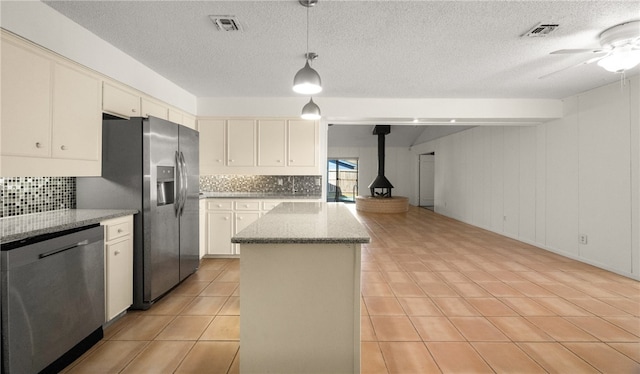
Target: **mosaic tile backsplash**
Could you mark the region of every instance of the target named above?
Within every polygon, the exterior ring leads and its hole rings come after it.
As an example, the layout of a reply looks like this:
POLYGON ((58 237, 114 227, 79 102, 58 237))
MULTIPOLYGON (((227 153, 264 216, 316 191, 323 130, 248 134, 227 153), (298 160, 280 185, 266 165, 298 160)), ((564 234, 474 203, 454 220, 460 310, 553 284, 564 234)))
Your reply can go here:
POLYGON ((0 217, 5 217, 63 209, 74 209, 76 206, 76 177, 5 177, 0 179, 0 198, 2 206, 0 217))
POLYGON ((322 176, 317 175, 307 176, 284 176, 262 175, 208 175, 206 176, 200 176, 200 190, 204 192, 240 192, 273 193, 290 194, 294 193, 320 196, 322 193, 322 176))

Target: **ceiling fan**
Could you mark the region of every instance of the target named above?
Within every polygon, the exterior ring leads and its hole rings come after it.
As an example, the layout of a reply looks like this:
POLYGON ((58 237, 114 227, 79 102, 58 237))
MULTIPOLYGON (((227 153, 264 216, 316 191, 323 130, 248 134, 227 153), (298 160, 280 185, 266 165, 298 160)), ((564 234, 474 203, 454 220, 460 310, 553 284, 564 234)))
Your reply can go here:
POLYGON ((634 67, 640 63, 640 21, 632 21, 614 26, 602 32, 599 37, 601 47, 593 49, 563 49, 551 52, 550 54, 572 54, 589 53, 597 55, 582 62, 542 76, 538 79, 543 79, 561 72, 572 68, 597 62, 599 66, 610 72, 621 73, 634 67))

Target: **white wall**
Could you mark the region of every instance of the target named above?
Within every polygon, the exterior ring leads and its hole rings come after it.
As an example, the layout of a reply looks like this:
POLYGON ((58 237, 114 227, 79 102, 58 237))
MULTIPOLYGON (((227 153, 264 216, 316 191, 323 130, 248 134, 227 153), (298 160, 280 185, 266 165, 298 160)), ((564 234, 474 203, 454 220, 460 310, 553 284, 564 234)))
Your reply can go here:
POLYGON ((22 37, 83 65, 192 114, 197 114, 196 97, 105 41, 51 8, 40 1, 0 1, 0 26, 22 37))
POLYGON ((640 279, 640 187, 640 136, 639 105, 640 77, 635 76, 622 87, 619 82, 564 99, 564 118, 533 127, 478 127, 413 147, 414 159, 421 153, 435 151, 436 165, 436 212, 622 274, 640 279), (579 244, 579 235, 587 235, 587 244, 579 244))
MULTIPOLYGON (((417 160, 411 152, 406 147, 385 147, 385 175, 394 187, 392 191, 392 196, 405 196, 409 198, 412 205, 418 205, 416 187, 413 182, 414 176, 418 175, 418 167, 417 160)), ((369 147, 328 147, 328 158, 357 158, 359 171, 358 174, 358 195, 368 196, 371 193, 367 186, 374 180, 377 175, 378 170, 377 145, 369 147)), ((376 138, 372 136, 373 142, 376 138)))

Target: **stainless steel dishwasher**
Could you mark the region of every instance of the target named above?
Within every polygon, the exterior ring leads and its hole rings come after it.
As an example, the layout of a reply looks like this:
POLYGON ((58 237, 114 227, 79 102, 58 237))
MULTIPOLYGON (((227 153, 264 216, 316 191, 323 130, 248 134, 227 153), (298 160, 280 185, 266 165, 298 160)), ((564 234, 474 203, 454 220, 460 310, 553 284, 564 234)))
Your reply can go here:
POLYGON ((97 225, 32 238, 21 242, 3 244, 1 248, 1 264, 2 294, 1 298, 2 332, 2 373, 21 373, 58 372, 103 337, 102 325, 105 317, 103 228, 97 225))

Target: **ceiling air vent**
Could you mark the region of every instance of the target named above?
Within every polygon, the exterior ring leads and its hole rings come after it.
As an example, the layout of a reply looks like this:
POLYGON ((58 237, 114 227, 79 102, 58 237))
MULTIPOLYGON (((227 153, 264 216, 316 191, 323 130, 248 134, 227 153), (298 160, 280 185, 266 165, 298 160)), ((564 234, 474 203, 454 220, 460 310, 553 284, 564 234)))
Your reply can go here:
POLYGON ((235 16, 223 15, 209 15, 210 18, 216 27, 219 31, 232 32, 241 32, 242 30, 239 22, 235 16))
POLYGON ((539 23, 539 24, 535 26, 530 30, 521 36, 534 37, 545 37, 553 31, 559 27, 559 24, 545 23, 539 23))

